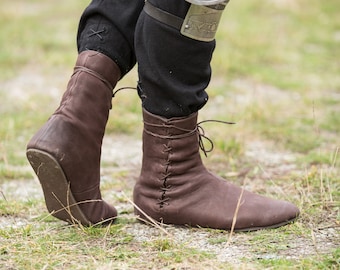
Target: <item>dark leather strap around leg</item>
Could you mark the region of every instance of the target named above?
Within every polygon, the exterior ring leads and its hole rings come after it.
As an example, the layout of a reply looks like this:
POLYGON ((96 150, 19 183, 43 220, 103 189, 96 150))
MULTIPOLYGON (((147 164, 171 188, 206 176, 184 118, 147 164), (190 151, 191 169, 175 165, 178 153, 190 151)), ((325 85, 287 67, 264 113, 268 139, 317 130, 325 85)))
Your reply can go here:
POLYGON ((151 17, 161 22, 178 30, 180 30, 182 26, 183 22, 183 19, 170 13, 156 7, 150 3, 151 2, 146 1, 144 8, 145 13, 149 15, 151 17))

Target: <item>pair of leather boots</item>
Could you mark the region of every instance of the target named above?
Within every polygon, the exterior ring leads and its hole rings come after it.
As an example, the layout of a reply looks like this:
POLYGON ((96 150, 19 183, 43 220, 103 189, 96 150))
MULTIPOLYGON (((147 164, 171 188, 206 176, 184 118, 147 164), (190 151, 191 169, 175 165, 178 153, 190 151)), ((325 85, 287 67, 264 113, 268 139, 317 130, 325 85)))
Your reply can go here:
MULTIPOLYGON (((295 220, 299 214, 297 207, 288 202, 267 198, 244 190, 209 172, 202 163, 199 151, 199 130, 197 126, 197 113, 188 116, 168 119, 150 113, 143 109, 144 126, 143 137, 143 157, 141 173, 134 190, 135 213, 144 219, 151 219, 168 224, 195 226, 222 229, 233 229, 237 231, 248 231, 266 228, 275 228, 289 223, 295 220)), ((41 183, 48 211, 57 218, 68 222, 87 226, 112 223, 118 215, 116 209, 102 200, 100 189, 100 164, 102 140, 111 107, 112 91, 121 75, 118 67, 109 57, 94 51, 85 51, 79 54, 74 71, 59 106, 55 112, 29 142, 27 148, 27 157, 41 183)))

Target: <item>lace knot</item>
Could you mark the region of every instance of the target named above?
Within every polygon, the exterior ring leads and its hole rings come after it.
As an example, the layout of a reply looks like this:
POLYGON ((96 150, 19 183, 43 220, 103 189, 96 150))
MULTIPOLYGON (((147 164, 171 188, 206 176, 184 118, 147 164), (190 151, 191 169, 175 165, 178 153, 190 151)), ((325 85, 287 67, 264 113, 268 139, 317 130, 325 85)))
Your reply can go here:
POLYGON ((230 122, 219 120, 205 120, 198 123, 197 122, 196 128, 198 136, 199 147, 207 158, 207 154, 213 151, 214 147, 214 143, 213 142, 209 137, 205 135, 205 132, 201 124, 209 122, 212 122, 226 124, 235 124, 234 122, 230 122), (210 145, 209 149, 205 146, 204 141, 205 139, 210 145))

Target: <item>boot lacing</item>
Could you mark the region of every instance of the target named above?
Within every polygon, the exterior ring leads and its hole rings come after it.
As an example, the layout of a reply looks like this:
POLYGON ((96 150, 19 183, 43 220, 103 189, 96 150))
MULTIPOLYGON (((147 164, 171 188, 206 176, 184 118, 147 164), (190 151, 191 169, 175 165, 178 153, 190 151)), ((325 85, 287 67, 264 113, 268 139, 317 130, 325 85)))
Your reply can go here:
POLYGON ((184 132, 184 133, 176 135, 171 134, 167 135, 162 135, 154 133, 144 128, 144 131, 148 134, 155 137, 163 139, 169 139, 171 140, 176 139, 180 139, 188 137, 193 135, 196 134, 198 135, 199 145, 200 148, 206 157, 207 157, 207 153, 208 153, 212 152, 214 148, 214 144, 212 140, 207 136, 206 137, 205 132, 201 124, 209 122, 221 123, 226 124, 235 124, 234 122, 230 122, 219 120, 203 120, 205 121, 198 122, 193 130, 184 129, 171 124, 163 123, 165 124, 156 124, 144 122, 145 125, 148 126, 159 128, 166 128, 164 129, 170 128, 168 129, 173 128, 184 132), (204 143, 204 139, 209 142, 210 146, 211 147, 207 148, 206 147, 204 143))
POLYGON ((200 148, 206 157, 207 157, 207 153, 208 153, 212 152, 214 148, 214 144, 212 140, 204 134, 206 133, 201 125, 201 124, 209 122, 212 122, 225 124, 229 124, 231 125, 236 123, 234 122, 230 122, 219 120, 206 120, 199 122, 196 126, 198 135, 199 145, 200 148), (203 139, 204 139, 209 142, 210 146, 211 147, 207 149, 205 146, 203 139))
POLYGON ((82 71, 87 73, 97 78, 103 82, 109 89, 112 94, 113 87, 114 88, 111 83, 98 73, 90 69, 83 66, 75 66, 74 70, 74 74, 80 71, 82 71))
POLYGON ((132 87, 126 86, 128 87, 122 87, 114 91, 113 90, 114 88, 110 82, 104 78, 98 73, 94 71, 83 66, 75 66, 73 75, 74 74, 77 72, 82 71, 88 73, 93 76, 97 78, 103 82, 108 88, 113 98, 119 92, 123 90, 127 90, 128 89, 133 90, 137 90, 137 88, 136 87, 132 87))
MULTIPOLYGON (((163 139, 172 140, 185 138, 193 135, 197 134, 199 147, 207 158, 207 153, 212 152, 214 148, 214 143, 210 138, 205 135, 205 132, 201 124, 209 122, 213 122, 227 124, 234 124, 236 123, 217 120, 205 120, 196 124, 193 130, 184 129, 167 122, 160 124, 149 123, 144 120, 144 132, 152 136, 163 139), (165 129, 169 129, 173 128, 183 132, 182 134, 172 135, 174 134, 163 135, 157 134, 146 129, 146 126, 154 127, 159 128, 165 129), (204 139, 209 142, 210 146, 208 149, 205 145, 204 139)), ((168 184, 168 179, 171 175, 169 168, 171 161, 169 157, 169 153, 173 150, 168 144, 163 144, 164 149, 163 152, 168 154, 167 155, 165 166, 165 170, 163 174, 159 179, 162 183, 160 190, 161 194, 157 203, 161 209, 166 205, 169 205, 168 200, 169 202, 170 198, 166 196, 167 192, 171 189, 172 186, 168 184)))

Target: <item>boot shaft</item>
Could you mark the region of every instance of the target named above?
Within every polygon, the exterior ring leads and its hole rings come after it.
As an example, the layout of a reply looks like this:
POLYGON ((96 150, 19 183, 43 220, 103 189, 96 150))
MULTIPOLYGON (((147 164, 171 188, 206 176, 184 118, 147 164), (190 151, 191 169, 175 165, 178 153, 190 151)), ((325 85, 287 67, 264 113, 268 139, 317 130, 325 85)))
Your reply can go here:
POLYGON ((89 130, 94 136, 98 137, 103 136, 105 129, 104 123, 106 124, 109 112, 111 108, 112 91, 120 77, 120 71, 117 65, 108 57, 103 54, 93 51, 84 51, 79 55, 75 65, 73 74, 70 79, 69 83, 60 103, 60 105, 54 114, 67 118, 69 122, 73 122, 76 126, 81 126, 85 129, 89 130))
POLYGON ((100 172, 99 169, 102 141, 111 106, 112 90, 119 78, 120 74, 119 69, 113 61, 105 55, 92 51, 85 51, 79 55, 74 72, 69 82, 60 104, 56 111, 28 143, 27 149, 38 149, 46 152, 53 156, 60 164, 69 179, 77 179, 71 183, 74 192, 81 192, 98 185, 100 172))
POLYGON ((157 170, 164 174, 165 171, 177 174, 181 174, 190 171, 190 168, 200 166, 202 164, 199 151, 199 135, 197 125, 197 118, 198 114, 194 113, 187 117, 177 117, 169 119, 154 115, 143 109, 144 128, 143 135, 143 156, 142 171, 157 170), (161 160, 156 164, 148 164, 155 159, 161 160))

